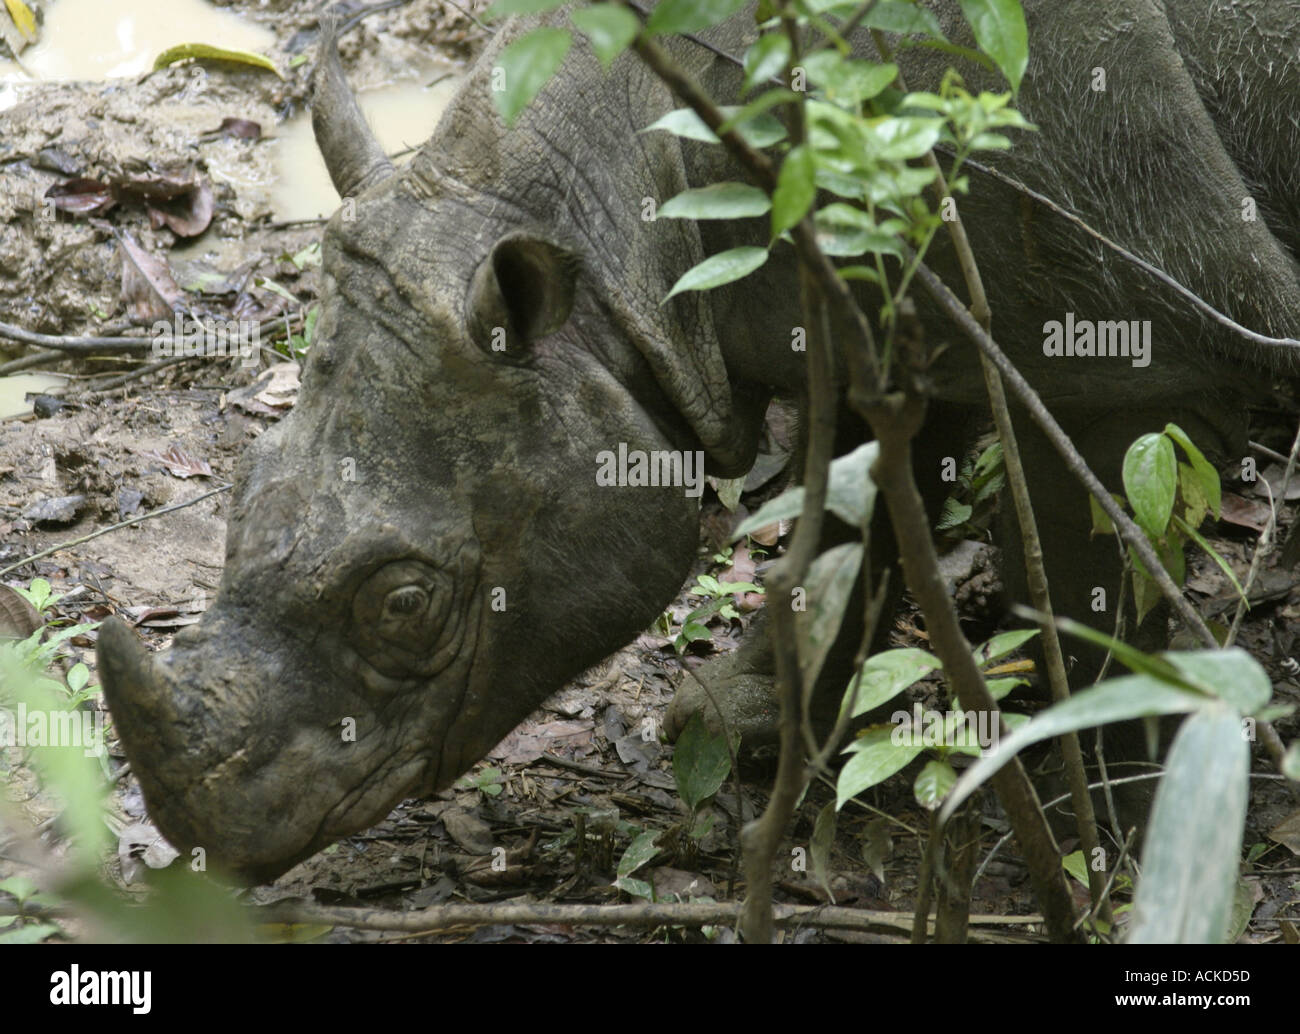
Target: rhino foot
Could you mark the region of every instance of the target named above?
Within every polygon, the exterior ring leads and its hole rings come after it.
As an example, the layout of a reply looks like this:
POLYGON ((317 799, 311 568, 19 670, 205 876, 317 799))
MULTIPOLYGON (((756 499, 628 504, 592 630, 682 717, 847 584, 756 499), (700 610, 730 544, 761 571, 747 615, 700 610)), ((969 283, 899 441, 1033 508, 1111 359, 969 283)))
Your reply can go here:
POLYGON ((744 641, 736 651, 708 661, 694 672, 688 671, 679 685, 665 717, 666 730, 671 740, 677 738, 693 715, 700 714, 711 732, 717 735, 726 729, 733 737, 739 734, 743 746, 750 747, 777 741, 779 704, 770 648, 765 635, 744 641))

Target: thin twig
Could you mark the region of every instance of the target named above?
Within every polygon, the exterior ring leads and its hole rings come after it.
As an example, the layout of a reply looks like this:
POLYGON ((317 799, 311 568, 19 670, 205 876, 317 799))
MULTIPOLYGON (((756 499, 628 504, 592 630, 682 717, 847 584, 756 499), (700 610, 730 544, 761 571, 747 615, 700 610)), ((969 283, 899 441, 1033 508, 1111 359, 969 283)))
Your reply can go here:
POLYGON ((66 352, 117 351, 130 351, 144 349, 151 345, 152 339, 142 335, 133 337, 115 336, 65 336, 42 334, 4 323, 0 323, 0 337, 35 346, 66 352))
POLYGON ((84 536, 60 543, 0 570, 0 577, 4 577, 26 565, 65 549, 79 545, 114 531, 193 505, 210 497, 229 490, 233 485, 225 484, 191 499, 144 514, 95 531, 84 536))

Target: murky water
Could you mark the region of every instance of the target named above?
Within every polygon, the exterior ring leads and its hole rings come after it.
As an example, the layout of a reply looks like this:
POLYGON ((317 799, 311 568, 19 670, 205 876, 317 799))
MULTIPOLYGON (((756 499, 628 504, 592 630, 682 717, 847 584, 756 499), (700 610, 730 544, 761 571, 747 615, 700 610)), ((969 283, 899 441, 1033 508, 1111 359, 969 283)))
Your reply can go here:
MULTIPOLYGON (((202 0, 58 0, 48 7, 38 42, 21 53, 21 64, 38 80, 96 80, 139 75, 149 70, 158 54, 174 45, 187 42, 201 42, 234 49, 261 51, 274 41, 272 32, 202 0)), ((28 78, 14 62, 0 62, 0 82, 25 82, 28 78)))
MULTIPOLYGON (((341 203, 314 143, 309 115, 303 115, 281 125, 275 129, 277 181, 272 190, 272 202, 277 219, 288 220, 317 218, 331 214, 341 203)), ((417 147, 428 138, 455 89, 456 82, 449 77, 427 88, 421 83, 404 83, 365 92, 359 95, 360 105, 384 150, 392 154, 408 146, 417 147)), ((435 70, 428 78, 434 78, 438 74, 435 70)))
MULTIPOLYGON (((235 49, 264 51, 275 41, 272 32, 202 0, 56 0, 48 9, 40 41, 23 52, 21 65, 0 60, 0 111, 15 104, 27 84, 34 81, 68 79, 93 80, 140 75, 148 71, 159 53, 181 42, 202 42, 235 49)), ((314 144, 309 115, 304 114, 275 127, 263 126, 274 150, 275 183, 250 175, 248 163, 236 162, 225 168, 216 154, 211 174, 232 184, 238 192, 268 193, 277 220, 315 219, 331 214, 340 202, 314 144)), ((430 58, 411 68, 412 78, 361 93, 360 103, 382 146, 390 153, 420 144, 428 137, 456 86, 449 66, 430 58)))
POLYGON ((67 379, 61 376, 44 373, 21 373, 0 378, 0 419, 24 415, 32 412, 32 402, 25 400, 26 393, 59 394, 66 387, 67 379))

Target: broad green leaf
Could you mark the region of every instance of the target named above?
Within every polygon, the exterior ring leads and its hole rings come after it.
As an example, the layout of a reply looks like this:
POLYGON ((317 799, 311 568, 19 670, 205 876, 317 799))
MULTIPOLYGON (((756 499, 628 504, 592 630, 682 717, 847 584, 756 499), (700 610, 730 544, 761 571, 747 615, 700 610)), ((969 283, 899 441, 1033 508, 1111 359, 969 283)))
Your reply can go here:
MULTIPOLYGON (((868 473, 878 454, 878 444, 874 441, 865 444, 847 454, 832 461, 829 467, 826 508, 846 523, 857 527, 870 520, 874 508, 876 488, 868 473)), ((803 510, 804 489, 800 486, 783 493, 762 506, 759 511, 740 524, 732 535, 733 541, 776 520, 797 517, 803 510)))
POLYGON ((915 798, 920 805, 928 810, 934 810, 939 807, 943 799, 956 782, 956 773, 946 761, 936 760, 928 761, 917 776, 913 788, 915 798))
POLYGON ((1122 480, 1136 522, 1153 540, 1164 536, 1172 514, 1177 484, 1177 465, 1172 441, 1163 434, 1152 433, 1139 437, 1127 450, 1123 463, 1122 480))
POLYGON ((972 653, 977 664, 981 667, 1017 649, 1039 633, 1040 629, 1021 629, 998 634, 976 648, 972 653))
POLYGON ((242 64, 263 69, 271 72, 283 79, 283 75, 271 60, 263 55, 247 51, 218 47, 200 43, 184 43, 169 48, 156 57, 153 68, 159 70, 184 59, 207 60, 216 60, 242 64))
POLYGON ((746 53, 744 59, 745 74, 742 86, 742 93, 746 93, 756 86, 782 73, 786 67, 791 51, 789 39, 781 31, 765 33, 746 53))
POLYGON ((692 33, 719 24, 737 12, 749 0, 663 0, 652 12, 646 24, 647 31, 652 34, 681 33, 692 33))
MULTIPOLYGON (((1166 683, 1199 692, 1201 688, 1187 681, 1170 661, 1159 655, 1153 656, 1099 631, 1072 619, 1058 616, 1056 620, 1059 630, 1111 651, 1119 661, 1137 673, 1146 674, 1166 683)), ((1015 612, 1021 616, 1034 620, 1038 620, 1038 613, 1025 608, 1015 607, 1015 612)))
POLYGON ((1209 504, 1211 513, 1217 520, 1220 516, 1221 496, 1221 485, 1217 470, 1208 461, 1183 430, 1173 423, 1168 423, 1163 432, 1179 445, 1188 457, 1199 482, 1202 491, 1209 504))
POLYGON ((673 757, 673 771, 679 794, 688 807, 693 811, 718 791, 730 770, 730 759, 725 736, 712 736, 697 712, 690 718, 676 744, 673 757))
POLYGON ((918 648, 901 648, 882 651, 869 657, 858 674, 854 676, 845 692, 843 706, 848 706, 853 697, 856 682, 857 694, 851 717, 856 717, 878 707, 930 673, 943 667, 938 658, 918 648))
POLYGON ((816 192, 814 173, 815 166, 813 151, 806 145, 797 145, 787 156, 780 169, 777 186, 772 197, 772 237, 774 238, 799 223, 812 205, 816 192))
POLYGON ((736 182, 723 182, 704 187, 683 191, 664 203, 657 212, 659 218, 730 219, 752 217, 766 214, 771 209, 771 201, 761 189, 750 185, 736 182))
POLYGON ((863 26, 905 35, 923 34, 931 36, 939 40, 945 39, 940 23, 933 13, 921 6, 901 0, 882 0, 863 18, 863 26))
POLYGON ((758 269, 766 262, 769 252, 763 247, 743 246, 725 251, 706 259, 685 273, 674 285, 661 304, 666 302, 679 293, 711 289, 741 279, 758 269))
POLYGON ((867 124, 868 138, 874 152, 868 156, 875 161, 904 161, 923 157, 939 140, 943 130, 943 119, 912 116, 892 116, 867 124))
POLYGON ((840 770, 836 788, 836 809, 862 791, 880 783, 909 764, 924 748, 919 745, 896 745, 892 738, 897 726, 875 726, 847 747, 844 752, 853 754, 840 770))
MULTIPOLYGON (((719 137, 689 108, 680 108, 669 112, 641 131, 666 131, 683 138, 709 143, 720 143, 719 137)), ((769 114, 762 114, 738 123, 735 130, 752 146, 759 149, 770 146, 785 137, 786 130, 779 120, 769 114)), ((725 107, 718 108, 727 121, 742 110, 740 107, 725 107)))
POLYGON ((560 67, 572 43, 569 31, 548 27, 536 29, 512 43, 500 53, 499 64, 504 80, 504 88, 493 95, 502 120, 508 125, 513 125, 516 119, 560 67))
POLYGON ((1215 703, 1192 715, 1180 728, 1171 746, 1144 839, 1142 866, 1127 943, 1222 943, 1228 930, 1236 886, 1248 794, 1250 751, 1242 732, 1240 714, 1231 706, 1215 703))
POLYGON ((810 566, 804 582, 808 607, 805 611, 795 614, 796 638, 802 683, 806 689, 814 684, 840 629, 845 609, 850 598, 863 557, 863 543, 851 542, 834 547, 818 556, 810 566))
POLYGON ((986 687, 995 701, 1000 701, 1018 686, 1028 684, 1028 679, 1013 677, 984 679, 986 687))
POLYGON ((64 932, 56 925, 45 923, 33 923, 7 930, 0 934, 0 944, 37 944, 49 937, 64 932))
POLYGON ((1185 713, 1207 705, 1206 697, 1165 683, 1146 675, 1130 675, 1108 680, 1052 706, 1000 741, 994 749, 974 763, 962 776, 945 806, 939 820, 944 823, 954 810, 978 787, 1025 747, 1037 742, 1093 726, 1140 717, 1185 713))
POLYGON ((1249 653, 1237 646, 1228 649, 1179 651, 1168 651, 1161 655, 1177 670, 1180 676, 1206 693, 1217 697, 1232 705, 1244 714, 1252 714, 1266 705, 1272 696, 1271 682, 1263 668, 1249 653))
POLYGON ((1020 0, 958 0, 962 11, 972 28, 975 38, 981 49, 993 59, 1009 82, 1013 90, 1017 92, 1028 62, 1028 31, 1020 0))
POLYGON ((652 860, 659 853, 655 843, 662 832, 657 830, 646 830, 635 837, 619 860, 616 867, 616 873, 618 877, 622 878, 630 875, 643 865, 652 860))
POLYGON ((594 52, 606 69, 629 46, 639 30, 640 24, 635 15, 628 9, 616 3, 603 3, 575 10, 572 14, 572 20, 575 26, 587 36, 594 52))

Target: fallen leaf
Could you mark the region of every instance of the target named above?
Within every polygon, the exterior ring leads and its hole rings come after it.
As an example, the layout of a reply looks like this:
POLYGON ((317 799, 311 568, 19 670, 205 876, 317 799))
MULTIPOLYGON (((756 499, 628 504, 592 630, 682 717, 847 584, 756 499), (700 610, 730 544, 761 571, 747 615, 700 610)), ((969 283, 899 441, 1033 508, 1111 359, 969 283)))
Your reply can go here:
POLYGON ((191 456, 178 446, 173 445, 165 454, 154 451, 147 451, 140 454, 142 458, 157 460, 173 475, 182 479, 194 476, 213 476, 213 470, 207 462, 191 456))
POLYGON ((242 50, 223 48, 201 43, 183 43, 167 49, 156 57, 153 67, 155 71, 185 59, 222 61, 243 64, 267 70, 284 79, 283 75, 270 59, 260 54, 242 50))
POLYGON ((1241 496, 1231 492, 1224 492, 1222 496, 1221 511, 1221 518, 1224 522, 1262 533, 1267 524, 1271 512, 1269 506, 1264 502, 1248 500, 1241 496))
POLYGON ((183 307, 184 295, 172 276, 164 261, 152 256, 137 244, 128 231, 116 231, 122 257, 122 292, 123 300, 132 318, 142 322, 161 321, 183 307))
POLYGON ((45 192, 45 197, 52 200, 56 210, 79 215, 86 215, 107 212, 117 204, 111 187, 107 184, 95 179, 84 177, 77 177, 52 186, 45 192))

